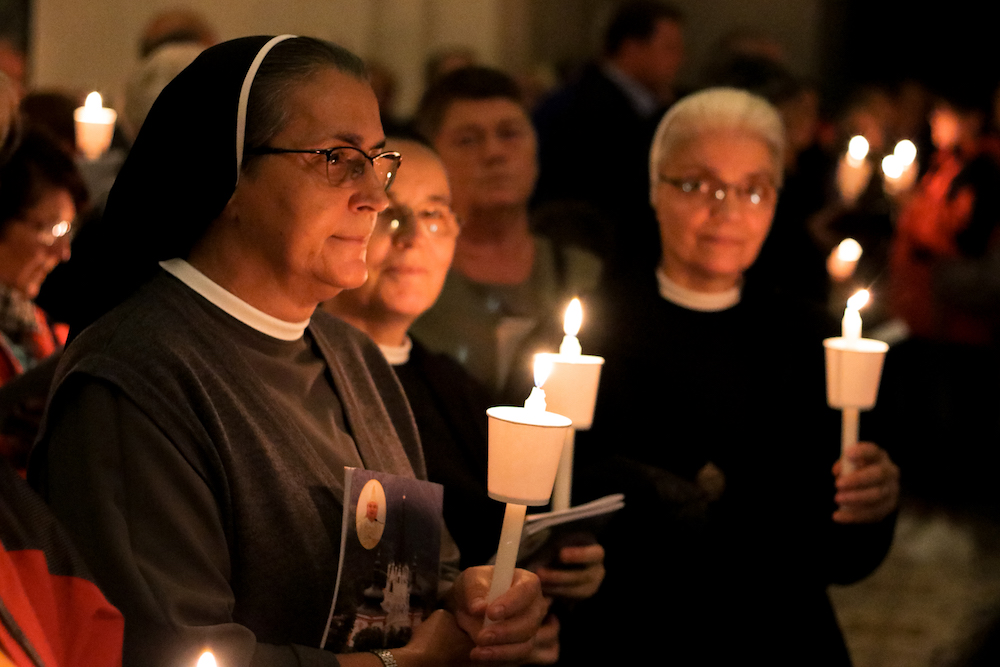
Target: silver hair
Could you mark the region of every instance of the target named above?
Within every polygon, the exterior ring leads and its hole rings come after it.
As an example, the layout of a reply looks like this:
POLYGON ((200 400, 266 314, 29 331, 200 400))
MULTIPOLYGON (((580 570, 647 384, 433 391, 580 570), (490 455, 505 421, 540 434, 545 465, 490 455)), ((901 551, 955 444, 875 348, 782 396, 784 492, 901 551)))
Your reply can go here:
POLYGON ((768 146, 774 161, 776 184, 780 185, 782 179, 785 142, 784 124, 778 111, 765 99, 740 89, 719 87, 704 90, 685 97, 672 106, 659 123, 650 149, 650 197, 652 201, 658 183, 659 169, 665 160, 669 158, 679 145, 706 132, 719 131, 739 131, 758 137, 768 146))

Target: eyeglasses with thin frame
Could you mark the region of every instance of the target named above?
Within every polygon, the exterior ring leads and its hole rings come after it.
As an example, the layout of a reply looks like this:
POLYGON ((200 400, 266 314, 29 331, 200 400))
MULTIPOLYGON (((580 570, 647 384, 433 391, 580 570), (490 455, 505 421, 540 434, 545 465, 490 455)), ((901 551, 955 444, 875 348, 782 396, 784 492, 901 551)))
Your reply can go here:
POLYGON ((71 241, 75 232, 75 228, 71 221, 63 220, 53 224, 25 218, 20 221, 30 226, 36 232, 36 238, 39 243, 48 247, 54 246, 59 240, 63 239, 71 241))
POLYGON ((701 177, 697 178, 671 178, 660 174, 659 180, 676 188, 684 193, 698 198, 703 205, 710 205, 721 203, 732 193, 735 197, 735 201, 742 205, 752 209, 773 203, 777 196, 777 188, 773 183, 765 182, 758 182, 745 185, 727 183, 718 179, 701 177))
POLYGON ((413 229, 418 225, 422 227, 431 238, 438 239, 452 238, 458 235, 462 224, 449 207, 444 202, 422 207, 417 210, 397 203, 393 203, 379 214, 375 226, 375 234, 388 235, 394 236, 407 229, 413 229))
POLYGON ((264 146, 260 146, 246 151, 252 155, 305 154, 325 155, 328 182, 334 187, 348 187, 363 177, 366 170, 366 165, 370 165, 384 189, 388 190, 394 180, 402 158, 398 151, 385 151, 374 156, 370 156, 361 149, 351 146, 341 146, 323 149, 292 149, 264 146))

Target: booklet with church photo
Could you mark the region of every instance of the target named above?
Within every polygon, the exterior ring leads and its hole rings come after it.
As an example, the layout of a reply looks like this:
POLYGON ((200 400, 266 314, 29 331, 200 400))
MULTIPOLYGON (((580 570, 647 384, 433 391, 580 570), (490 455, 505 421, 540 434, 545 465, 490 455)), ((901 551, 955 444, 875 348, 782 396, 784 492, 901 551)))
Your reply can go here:
POLYGON ((436 608, 439 572, 443 498, 443 487, 439 484, 356 468, 346 468, 340 556, 338 575, 326 629, 319 646, 338 653, 400 647, 407 643, 414 629, 436 608))

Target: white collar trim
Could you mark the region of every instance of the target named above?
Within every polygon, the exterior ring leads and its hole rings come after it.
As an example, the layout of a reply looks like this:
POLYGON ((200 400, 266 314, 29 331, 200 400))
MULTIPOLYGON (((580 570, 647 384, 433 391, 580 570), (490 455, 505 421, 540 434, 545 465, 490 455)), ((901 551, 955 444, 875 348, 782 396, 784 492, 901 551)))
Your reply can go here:
POLYGON ((302 337, 310 321, 290 322, 276 318, 252 306, 213 281, 183 259, 176 258, 159 262, 160 267, 178 279, 194 291, 231 316, 250 327, 274 338, 289 341, 297 340, 302 337))
POLYGON ((386 360, 392 366, 398 366, 406 364, 409 360, 412 347, 412 341, 409 336, 406 336, 403 344, 398 346, 378 345, 386 360))
POLYGON ((688 309, 703 312, 716 312, 728 309, 738 304, 741 297, 741 288, 737 286, 723 292, 715 293, 708 293, 698 292, 681 286, 669 279, 659 266, 656 271, 660 296, 674 304, 688 309))

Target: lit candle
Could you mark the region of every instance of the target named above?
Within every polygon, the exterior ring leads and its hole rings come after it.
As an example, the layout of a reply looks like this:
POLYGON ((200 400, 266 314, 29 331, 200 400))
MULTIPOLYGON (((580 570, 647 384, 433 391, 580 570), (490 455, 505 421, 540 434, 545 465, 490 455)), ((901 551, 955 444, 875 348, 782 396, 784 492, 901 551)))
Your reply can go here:
POLYGON ((848 146, 847 159, 847 163, 851 166, 856 168, 862 165, 870 149, 869 143, 863 136, 857 135, 850 140, 848 146))
POLYGON ((582 349, 577 336, 582 324, 582 306, 579 298, 573 298, 567 308, 564 317, 564 337, 561 343, 559 353, 561 355, 577 357, 582 354, 582 349))
POLYGON ((207 650, 202 653, 197 662, 196 667, 217 667, 217 662, 212 652, 207 650))
POLYGON ((85 157, 91 160, 97 159, 110 147, 117 115, 113 109, 104 107, 101 95, 96 91, 90 93, 87 97, 84 106, 75 109, 74 116, 77 148, 85 157))
POLYGON ((506 507, 490 590, 486 599, 491 602, 508 590, 512 583, 527 505, 545 505, 550 498, 565 436, 572 422, 568 417, 546 411, 545 393, 542 389, 552 369, 552 361, 544 355, 536 355, 534 367, 535 385, 523 407, 499 406, 488 409, 488 491, 491 498, 506 503, 506 507))
POLYGON ((553 368, 553 362, 545 355, 536 355, 534 362, 534 386, 524 404, 525 409, 542 412, 546 410, 546 405, 545 394, 542 387, 548 378, 553 368))
POLYGON ((916 148, 912 141, 902 140, 896 144, 893 154, 884 157, 882 163, 882 170, 885 177, 884 186, 887 193, 894 196, 908 190, 916 180, 916 148))
POLYGON ((866 159, 869 151, 869 142, 862 136, 858 135, 852 138, 849 143, 847 152, 838 164, 836 179, 838 190, 843 200, 852 205, 865 189, 871 176, 871 166, 866 159))
POLYGON ((847 300, 847 305, 842 322, 842 337, 848 341, 857 341, 861 339, 862 326, 862 322, 859 310, 868 302, 869 294, 868 290, 860 290, 847 300))
POLYGON ((857 263, 862 253, 862 249, 859 243, 855 240, 851 238, 845 238, 834 250, 828 260, 827 265, 828 272, 833 279, 837 281, 841 281, 845 280, 851 276, 856 268, 857 263))

